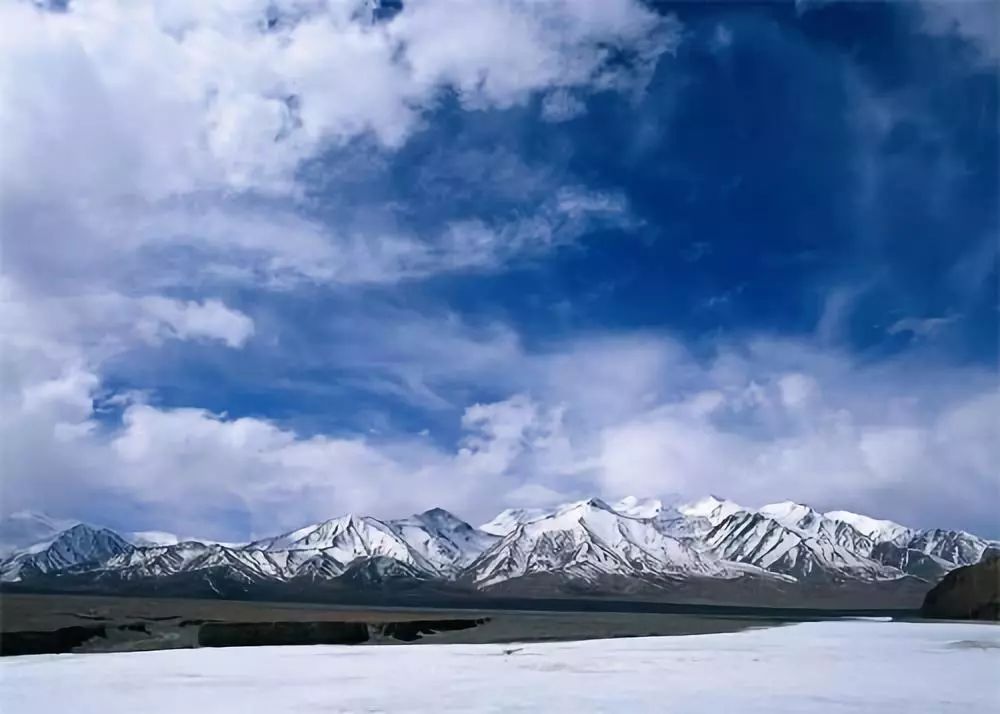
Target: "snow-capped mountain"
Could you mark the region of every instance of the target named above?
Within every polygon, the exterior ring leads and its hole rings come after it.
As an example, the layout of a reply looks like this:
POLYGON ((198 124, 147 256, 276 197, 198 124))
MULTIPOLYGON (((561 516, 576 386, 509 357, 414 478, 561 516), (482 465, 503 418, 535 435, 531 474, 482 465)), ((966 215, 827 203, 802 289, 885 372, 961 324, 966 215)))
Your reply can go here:
POLYGON ((991 547, 991 542, 967 532, 941 529, 916 530, 888 520, 875 519, 845 511, 832 511, 825 514, 828 519, 848 524, 872 540, 872 555, 881 562, 903 568, 905 572, 933 572, 941 567, 973 564, 979 562, 987 548, 991 547))
MULTIPOLYGON (((814 524, 807 522, 807 528, 801 529, 787 525, 763 512, 738 511, 726 517, 705 536, 704 541, 718 557, 727 560, 753 565, 768 571, 791 576, 799 579, 822 576, 838 576, 867 580, 892 579, 902 575, 899 571, 891 570, 863 555, 853 551, 838 542, 820 528, 814 528, 814 524)), ((786 517, 790 524, 798 523, 799 519, 793 514, 786 517)))
POLYGON ((848 523, 831 519, 808 506, 789 501, 765 505, 758 510, 759 513, 776 521, 782 525, 808 537, 827 542, 856 554, 869 555, 875 543, 870 537, 859 531, 848 523))
POLYGON ((905 541, 906 547, 958 565, 967 565, 979 562, 987 549, 995 544, 967 532, 938 529, 929 529, 914 532, 911 538, 905 541))
POLYGON ((295 578, 328 579, 342 576, 356 564, 371 560, 373 565, 362 573, 355 568, 355 577, 371 582, 375 577, 452 577, 481 553, 497 538, 476 530, 443 509, 433 509, 424 513, 389 523, 372 518, 349 515, 315 524, 274 537, 236 546, 194 541, 130 548, 107 559, 101 566, 106 573, 126 582, 222 568, 232 573, 236 579, 249 582, 260 580, 286 581, 295 578))
MULTIPOLYGON (((373 558, 388 558, 420 573, 437 576, 447 576, 459 568, 458 561, 465 562, 469 557, 461 550, 470 546, 462 542, 461 525, 467 525, 445 511, 438 509, 396 524, 387 523, 374 518, 349 514, 272 538, 251 543, 242 550, 260 550, 284 564, 274 576, 287 579, 293 577, 327 578, 341 575, 355 561, 373 558), (431 528, 421 521, 421 517, 432 524, 431 528)), ((470 541, 476 540, 474 535, 466 534, 470 541)))
POLYGON ((345 565, 360 558, 385 556, 424 570, 434 570, 433 566, 409 547, 390 525, 374 518, 348 514, 271 538, 250 543, 245 549, 275 552, 307 552, 317 555, 323 555, 345 565))
MULTIPOLYGON (((44 513, 32 511, 19 511, 0 518, 0 559, 7 557, 11 554, 53 539, 61 533, 76 525, 83 524, 94 530, 99 530, 106 527, 75 519, 57 518, 44 513)), ((141 547, 157 545, 173 545, 183 540, 173 533, 152 531, 117 532, 118 535, 133 545, 141 547)))
POLYGON ((850 525, 876 543, 895 541, 912 535, 911 529, 889 520, 877 519, 843 510, 831 511, 823 514, 829 519, 850 525))
POLYGON ((478 530, 444 509, 433 509, 405 518, 387 521, 350 514, 245 544, 226 544, 182 539, 159 531, 119 534, 109 529, 32 514, 17 515, 0 522, 0 533, 20 547, 0 564, 0 579, 11 583, 59 575, 101 583, 144 583, 194 574, 212 586, 222 581, 242 587, 256 583, 321 582, 335 580, 348 587, 368 587, 396 582, 453 582, 459 587, 486 589, 542 579, 596 589, 633 582, 667 591, 682 581, 727 580, 751 575, 764 581, 824 583, 848 581, 872 586, 912 576, 934 582, 954 567, 978 561, 994 543, 962 531, 920 530, 844 511, 821 512, 790 500, 753 509, 711 495, 693 502, 672 505, 655 498, 625 497, 612 505, 595 498, 551 508, 507 509, 478 530), (19 545, 34 534, 43 536, 28 547, 19 545))
POLYGON ((458 573, 498 540, 498 536, 474 528, 444 509, 435 508, 407 518, 391 521, 389 525, 398 536, 438 572, 446 574, 458 573))
MULTIPOLYGON (((192 541, 184 541, 175 545, 134 548, 107 561, 101 570, 122 580, 129 581, 169 576, 184 572, 195 572, 221 568, 232 574, 235 579, 250 582, 261 580, 280 580, 284 578, 292 560, 287 553, 271 553, 262 550, 243 547, 233 548, 218 544, 208 544, 192 541)), ((300 559, 304 562, 310 558, 310 554, 300 559)))
POLYGON ((520 524, 473 563, 469 569, 473 581, 482 587, 532 574, 559 574, 570 578, 593 582, 606 575, 624 575, 638 577, 667 577, 677 575, 722 575, 725 568, 684 543, 659 531, 650 520, 625 516, 598 498, 563 506, 552 514, 520 524))
POLYGON ((15 554, 0 566, 0 580, 16 580, 35 575, 53 573, 88 565, 101 566, 111 558, 130 551, 134 547, 117 534, 109 529, 95 529, 84 524, 75 524, 53 538, 34 545, 15 554))

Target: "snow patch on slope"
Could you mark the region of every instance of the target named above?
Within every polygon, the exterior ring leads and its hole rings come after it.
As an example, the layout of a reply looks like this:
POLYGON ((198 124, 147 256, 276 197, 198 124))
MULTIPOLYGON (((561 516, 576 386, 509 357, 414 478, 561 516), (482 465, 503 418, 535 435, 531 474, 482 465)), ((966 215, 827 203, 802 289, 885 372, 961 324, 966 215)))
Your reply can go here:
POLYGON ((911 533, 911 529, 890 520, 878 519, 847 511, 838 510, 826 512, 825 517, 836 521, 848 524, 877 543, 894 541, 911 533))
POLYGON ((489 534, 502 537, 511 533, 520 525, 550 515, 556 509, 534 508, 511 508, 501 512, 492 520, 480 526, 479 530, 489 534))

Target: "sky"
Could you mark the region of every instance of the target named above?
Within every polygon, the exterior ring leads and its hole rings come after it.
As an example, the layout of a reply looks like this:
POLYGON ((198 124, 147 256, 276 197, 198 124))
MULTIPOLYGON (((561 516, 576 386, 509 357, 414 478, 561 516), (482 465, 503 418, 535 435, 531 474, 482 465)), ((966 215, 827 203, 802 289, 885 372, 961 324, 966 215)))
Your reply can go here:
POLYGON ((122 528, 238 541, 353 512, 389 518, 440 505, 477 524, 507 507, 548 505, 590 496, 727 497, 750 507, 785 500, 1000 538, 1000 436, 998 256, 1000 5, 993 2, 646 2, 639 0, 328 0, 18 1, 0 5, 0 399, 1 515, 27 508, 122 528))

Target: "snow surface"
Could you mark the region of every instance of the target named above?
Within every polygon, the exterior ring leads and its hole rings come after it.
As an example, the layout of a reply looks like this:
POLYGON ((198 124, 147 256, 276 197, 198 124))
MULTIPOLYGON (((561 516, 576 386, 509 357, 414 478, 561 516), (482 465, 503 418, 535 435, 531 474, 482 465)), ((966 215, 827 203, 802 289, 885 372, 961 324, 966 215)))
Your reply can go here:
POLYGON ((506 536, 513 532, 520 525, 552 514, 557 509, 535 508, 513 508, 502 511, 491 521, 479 526, 479 530, 495 536, 506 536))
POLYGON ((627 496, 612 506, 613 510, 623 515, 635 518, 650 519, 659 515, 663 510, 663 504, 661 500, 656 498, 641 498, 633 496, 627 496))
POLYGON ((713 496, 707 496, 695 502, 677 506, 677 510, 685 516, 692 518, 707 518, 714 527, 731 515, 747 509, 731 501, 713 496))
POLYGON ((827 518, 848 524, 877 543, 895 540, 910 533, 911 529, 889 520, 879 519, 847 511, 830 511, 824 514, 827 518))
POLYGON ((684 712, 688 714, 734 712, 743 714, 904 712, 934 714, 996 712, 1000 706, 1000 681, 995 677, 1000 659, 1000 627, 988 624, 956 623, 902 623, 853 620, 804 624, 738 633, 514 645, 248 647, 134 653, 30 656, 0 659, 0 701, 5 711, 27 714, 71 711, 75 714, 172 714, 176 712, 431 712, 684 712))

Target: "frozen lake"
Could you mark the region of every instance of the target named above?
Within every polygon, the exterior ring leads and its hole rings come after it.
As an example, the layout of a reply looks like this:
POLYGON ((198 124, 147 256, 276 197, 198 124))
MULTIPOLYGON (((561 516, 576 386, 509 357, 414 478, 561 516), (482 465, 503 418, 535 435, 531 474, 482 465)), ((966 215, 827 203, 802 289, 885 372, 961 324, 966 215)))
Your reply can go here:
POLYGON ((837 621, 722 634, 530 644, 509 655, 519 645, 460 645, 359 647, 337 646, 233 648, 161 651, 136 653, 43 655, 0 659, 0 710, 25 714, 71 711, 75 714, 318 712, 589 712, 593 711, 713 713, 843 712, 972 713, 1000 712, 1000 627, 988 624, 837 621))

